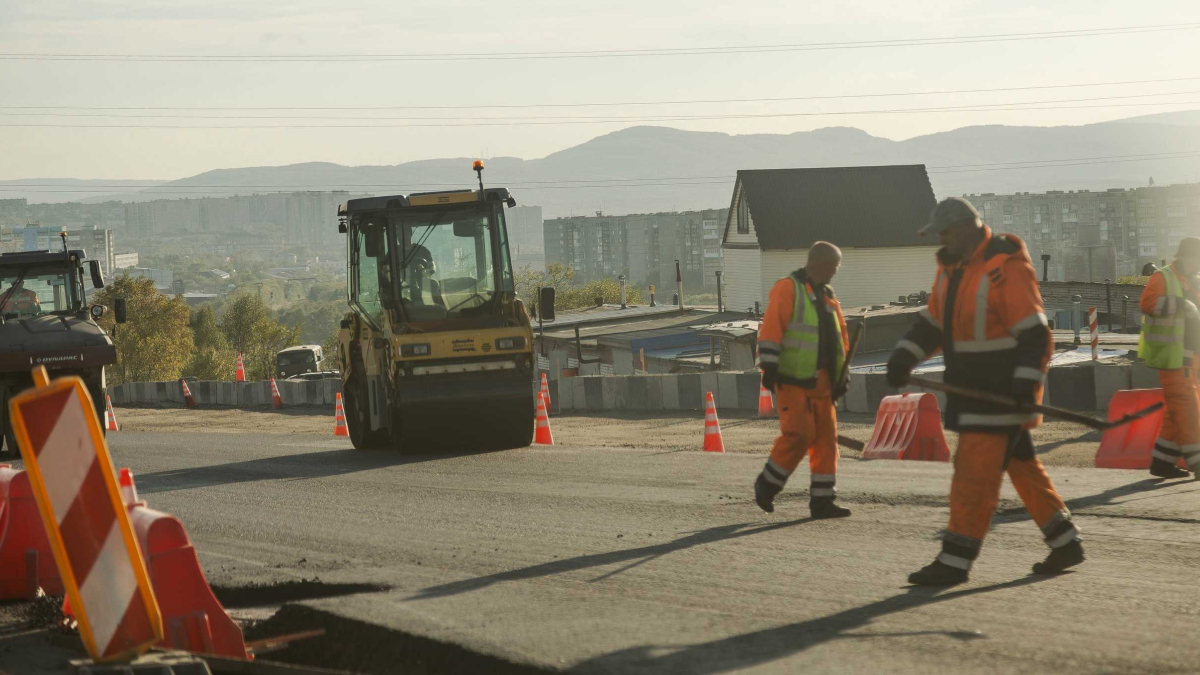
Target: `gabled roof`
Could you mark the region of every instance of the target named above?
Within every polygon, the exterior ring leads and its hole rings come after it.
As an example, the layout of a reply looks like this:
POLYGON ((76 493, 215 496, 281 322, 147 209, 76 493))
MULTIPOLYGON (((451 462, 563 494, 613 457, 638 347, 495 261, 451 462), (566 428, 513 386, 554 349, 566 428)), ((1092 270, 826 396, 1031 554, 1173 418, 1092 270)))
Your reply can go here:
MULTIPOLYGON (((924 164, 854 167, 738 170, 734 196, 740 188, 745 191, 759 245, 763 249, 803 249, 820 240, 827 240, 841 247, 933 246, 938 242, 917 235, 917 230, 925 225, 936 202, 924 164)), ((735 214, 731 207, 724 237, 726 243, 735 214)))

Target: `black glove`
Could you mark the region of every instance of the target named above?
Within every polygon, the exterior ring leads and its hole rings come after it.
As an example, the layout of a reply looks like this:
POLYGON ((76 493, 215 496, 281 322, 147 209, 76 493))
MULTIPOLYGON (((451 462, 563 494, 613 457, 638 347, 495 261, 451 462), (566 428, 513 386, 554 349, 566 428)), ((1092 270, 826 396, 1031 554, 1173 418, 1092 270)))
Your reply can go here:
POLYGON ((848 391, 848 386, 851 380, 851 376, 848 370, 847 372, 844 381, 837 385, 832 393, 833 400, 836 401, 844 396, 848 391))
POLYGON ((887 363, 887 370, 886 379, 889 386, 895 388, 900 388, 907 384, 912 370, 916 364, 916 358, 912 353, 904 349, 898 349, 893 354, 887 363))
POLYGON ((1039 383, 1034 380, 1023 378, 1014 378, 1011 385, 1010 392, 1011 397, 1019 403, 1025 405, 1031 405, 1035 403, 1035 392, 1039 383))
POLYGON ((762 374, 762 386, 772 392, 774 392, 778 384, 779 374, 779 369, 777 364, 761 364, 762 374))

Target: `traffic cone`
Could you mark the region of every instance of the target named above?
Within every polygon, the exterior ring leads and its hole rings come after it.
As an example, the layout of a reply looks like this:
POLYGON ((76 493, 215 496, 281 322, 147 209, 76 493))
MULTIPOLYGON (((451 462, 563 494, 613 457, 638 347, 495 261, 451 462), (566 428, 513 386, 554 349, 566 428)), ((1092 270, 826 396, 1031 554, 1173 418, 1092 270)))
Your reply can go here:
POLYGON ((705 414, 705 431, 703 449, 706 452, 716 452, 721 453, 725 452, 714 400, 712 393, 708 392, 706 397, 705 414))
POLYGON ((339 391, 336 395, 335 408, 335 437, 348 437, 349 435, 342 399, 342 395, 339 391))
POLYGON ((119 489, 126 506, 131 506, 139 501, 136 487, 131 472, 130 468, 121 468, 119 471, 119 489))
POLYGON ((195 408, 197 404, 189 387, 184 379, 180 379, 183 395, 185 402, 187 408, 195 408))
POLYGON ((546 373, 542 373, 541 376, 540 395, 544 397, 548 415, 552 407, 550 395, 546 373))
POLYGON ((237 356, 235 376, 235 381, 240 382, 245 382, 245 373, 243 360, 241 352, 238 352, 237 356))
POLYGON ((542 445, 553 445, 554 443, 547 412, 547 405, 546 398, 539 392, 537 408, 535 438, 534 443, 542 445))
POLYGON ((282 400, 276 383, 273 377, 271 379, 271 386, 272 402, 273 408, 277 410, 282 408, 283 406, 282 400))
POLYGON ((771 392, 764 386, 760 382, 760 392, 758 410, 759 417, 773 417, 775 413, 774 402, 771 392))
POLYGON ((106 395, 105 425, 106 431, 119 431, 119 425, 115 419, 115 415, 112 406, 110 396, 106 395))

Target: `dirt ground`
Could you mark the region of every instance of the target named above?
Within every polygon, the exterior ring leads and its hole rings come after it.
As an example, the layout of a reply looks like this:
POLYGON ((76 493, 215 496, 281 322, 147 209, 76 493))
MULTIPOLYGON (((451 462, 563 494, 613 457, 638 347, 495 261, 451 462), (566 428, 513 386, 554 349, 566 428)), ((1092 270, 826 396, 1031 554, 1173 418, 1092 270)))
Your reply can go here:
MULTIPOLYGON (((314 408, 299 408, 282 410, 116 408, 115 412, 123 431, 238 433, 311 436, 333 436, 333 413, 314 408)), ((577 446, 643 448, 670 451, 700 450, 703 437, 703 414, 698 412, 652 414, 623 413, 558 415, 550 419, 556 443, 577 446)), ((1043 462, 1049 466, 1091 467, 1101 434, 1076 424, 1050 420, 1034 431, 1034 439, 1043 462)), ((766 454, 778 431, 778 420, 726 413, 721 418, 722 435, 727 452, 766 454)), ((864 442, 870 440, 875 418, 866 414, 842 413, 839 417, 839 433, 864 442)), ((946 439, 953 452, 958 435, 946 431, 946 439)), ((857 457, 861 453, 843 448, 843 457, 857 457)))

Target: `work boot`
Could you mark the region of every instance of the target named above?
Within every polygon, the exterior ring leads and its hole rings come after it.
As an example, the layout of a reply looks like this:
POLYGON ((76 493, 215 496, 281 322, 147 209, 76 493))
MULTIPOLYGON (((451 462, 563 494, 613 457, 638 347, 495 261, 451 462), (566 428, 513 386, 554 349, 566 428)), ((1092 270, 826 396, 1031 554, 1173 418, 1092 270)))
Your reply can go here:
POLYGON ((969 576, 968 571, 942 563, 940 560, 935 559, 933 562, 920 570, 909 575, 908 580, 910 584, 920 586, 952 586, 966 582, 969 576))
POLYGON ((1033 574, 1056 574, 1062 572, 1068 568, 1082 563, 1085 559, 1084 552, 1078 539, 1066 545, 1058 548, 1052 549, 1045 561, 1033 564, 1033 574))
POLYGON ((1153 460, 1149 471, 1152 475, 1160 478, 1169 479, 1185 478, 1192 474, 1188 471, 1181 468, 1174 464, 1156 457, 1153 460))
POLYGON ((781 490, 781 488, 767 480, 764 475, 760 473, 755 483, 755 500, 758 506, 766 513, 773 513, 774 509, 773 501, 775 497, 781 490))
POLYGON ((851 515, 851 510, 837 506, 832 497, 818 497, 810 500, 810 512, 813 519, 845 518, 851 515))

